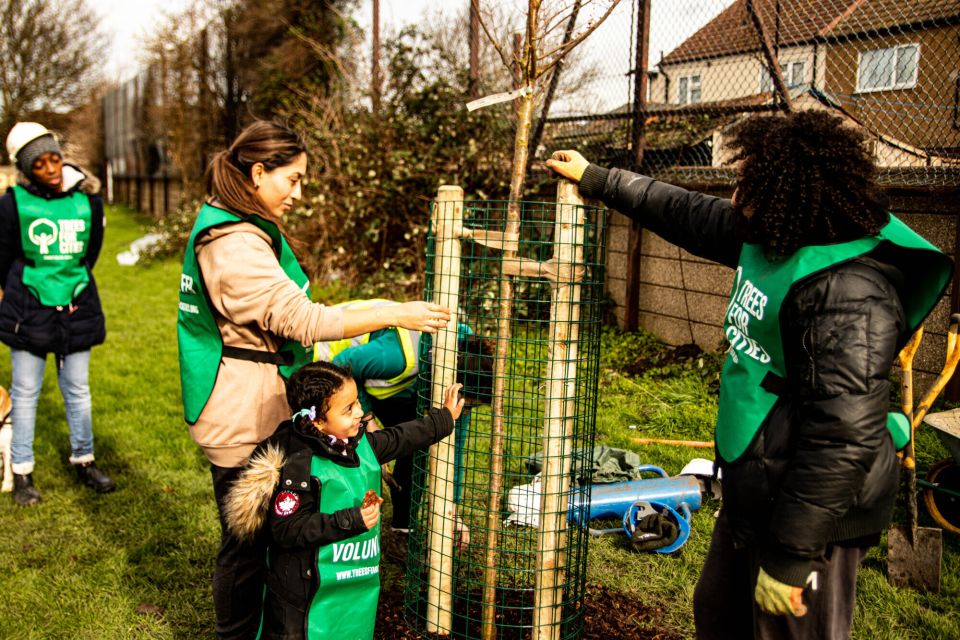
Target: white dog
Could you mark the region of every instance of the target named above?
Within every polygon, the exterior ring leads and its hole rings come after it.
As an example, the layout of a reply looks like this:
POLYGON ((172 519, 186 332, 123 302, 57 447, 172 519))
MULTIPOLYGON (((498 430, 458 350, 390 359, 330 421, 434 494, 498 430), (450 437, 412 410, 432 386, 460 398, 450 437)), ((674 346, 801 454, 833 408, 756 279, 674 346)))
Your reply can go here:
POLYGON ((10 415, 12 406, 9 395, 4 387, 0 387, 0 431, 0 459, 2 459, 3 474, 2 475, 2 485, 0 485, 0 492, 11 492, 13 489, 13 477, 11 457, 12 424, 10 419, 10 415))

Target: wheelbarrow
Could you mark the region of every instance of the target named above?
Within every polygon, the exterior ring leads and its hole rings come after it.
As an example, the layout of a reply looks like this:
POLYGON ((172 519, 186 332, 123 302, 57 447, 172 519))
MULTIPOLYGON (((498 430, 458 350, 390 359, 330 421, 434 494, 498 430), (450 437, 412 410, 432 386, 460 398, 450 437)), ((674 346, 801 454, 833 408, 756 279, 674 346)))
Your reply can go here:
POLYGON ((924 423, 935 429, 938 437, 951 456, 936 463, 927 472, 924 479, 917 482, 923 493, 924 504, 933 519, 945 530, 960 535, 960 408, 951 410, 929 414, 924 419, 924 423))
MULTIPOLYGON (((942 532, 939 528, 918 526, 916 465, 914 444, 916 428, 923 422, 931 406, 953 375, 960 360, 960 345, 957 340, 960 314, 953 314, 950 318, 945 362, 942 370, 917 407, 913 408, 912 362, 922 340, 923 330, 922 325, 900 353, 902 396, 902 410, 909 424, 909 440, 902 452, 902 465, 904 469, 906 489, 905 498, 908 521, 907 525, 893 526, 888 532, 888 579, 893 586, 909 586, 921 591, 938 593, 940 589, 940 569, 942 553, 942 532)), ((928 480, 923 482, 926 490, 930 490, 928 480)))

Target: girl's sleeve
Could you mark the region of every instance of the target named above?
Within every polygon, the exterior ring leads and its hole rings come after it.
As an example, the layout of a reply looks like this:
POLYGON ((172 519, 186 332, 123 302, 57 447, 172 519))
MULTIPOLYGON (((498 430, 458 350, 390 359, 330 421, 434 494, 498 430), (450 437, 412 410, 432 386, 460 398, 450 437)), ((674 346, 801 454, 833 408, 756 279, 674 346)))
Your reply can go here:
POLYGON ((316 490, 299 492, 277 490, 272 499, 267 518, 267 524, 270 530, 272 543, 284 548, 298 548, 322 546, 350 538, 368 530, 362 519, 359 506, 340 510, 330 514, 318 513, 318 507, 321 488, 316 484, 316 490))
POLYGON ((433 408, 423 418, 388 427, 381 430, 367 433, 366 436, 380 465, 400 457, 404 457, 444 439, 452 432, 454 425, 452 415, 447 408, 433 408))

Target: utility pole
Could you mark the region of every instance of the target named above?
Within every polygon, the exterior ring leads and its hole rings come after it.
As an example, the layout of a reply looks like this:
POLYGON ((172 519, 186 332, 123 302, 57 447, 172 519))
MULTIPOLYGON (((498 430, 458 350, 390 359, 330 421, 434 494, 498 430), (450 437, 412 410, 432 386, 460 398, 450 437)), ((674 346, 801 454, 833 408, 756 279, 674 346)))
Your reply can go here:
POLYGON ((469 11, 469 93, 471 100, 475 99, 479 97, 479 37, 480 25, 479 8, 480 0, 469 0, 470 4, 469 11))
MULTIPOLYGON (((649 43, 651 0, 637 0, 637 25, 634 76, 634 98, 631 137, 633 171, 639 171, 644 158, 648 79, 647 70, 649 55, 649 43)), ((626 280, 624 315, 624 330, 635 331, 639 324, 639 300, 640 272, 642 257, 642 227, 634 220, 630 225, 628 240, 627 259, 628 272, 626 280)))
POLYGON ((372 67, 371 90, 372 110, 375 115, 379 113, 380 109, 380 93, 381 89, 380 68, 380 17, 379 13, 380 5, 379 0, 373 0, 372 49, 371 55, 372 59, 372 67))

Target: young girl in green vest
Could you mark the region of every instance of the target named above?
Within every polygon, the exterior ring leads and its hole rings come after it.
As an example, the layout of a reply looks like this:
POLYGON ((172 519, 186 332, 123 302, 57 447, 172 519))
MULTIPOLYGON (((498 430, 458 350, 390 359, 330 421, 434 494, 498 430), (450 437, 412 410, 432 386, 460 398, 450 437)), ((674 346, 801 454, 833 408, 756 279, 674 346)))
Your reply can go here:
POLYGON ((288 380, 287 399, 294 416, 279 426, 274 434, 260 445, 226 497, 226 517, 232 533, 242 539, 251 539, 264 529, 267 533, 269 570, 260 639, 289 638, 365 640, 373 637, 379 589, 381 465, 438 442, 450 434, 465 404, 459 397, 460 383, 446 388, 441 408, 431 410, 425 417, 375 431, 367 431, 356 383, 347 370, 326 361, 304 365, 288 380))
POLYGON ((311 301, 308 280, 280 224, 284 216, 301 197, 301 184, 308 170, 306 146, 298 133, 281 124, 259 121, 248 126, 228 148, 214 155, 207 173, 208 200, 200 210, 187 244, 179 286, 178 341, 184 414, 192 435, 210 461, 214 494, 220 513, 221 541, 213 576, 216 634, 220 640, 246 639, 255 635, 259 623, 265 572, 263 540, 240 541, 229 533, 224 523, 223 504, 228 489, 258 443, 269 437, 288 413, 283 378, 311 358, 308 345, 324 340, 337 340, 392 326, 433 333, 446 324, 451 314, 444 306, 422 302, 406 302, 387 309, 341 310, 311 301))
MULTIPOLYGON (((349 370, 358 383, 361 406, 381 424, 394 424, 415 419, 418 415, 417 378, 424 376, 417 365, 421 347, 421 333, 399 328, 388 328, 346 340, 316 344, 314 350, 314 359, 332 362, 349 370)), ((491 342, 479 336, 466 324, 459 324, 458 328, 457 380, 462 383, 466 407, 456 427, 456 457, 454 491, 454 502, 459 503, 463 487, 463 466, 471 407, 489 403, 493 386, 494 350, 491 342)), ((395 461, 388 483, 392 505, 391 530, 403 533, 409 533, 411 500, 414 470, 413 456, 402 456, 395 461)), ((368 308, 395 305, 390 299, 348 301, 337 306, 348 308, 368 308)), ((469 529, 458 517, 455 526, 459 546, 469 544, 469 529)))
POLYGON ((898 450, 909 439, 909 426, 903 414, 890 414, 890 371, 897 354, 938 301, 951 277, 952 261, 887 210, 866 136, 852 122, 823 111, 803 111, 787 115, 749 118, 728 132, 738 173, 732 200, 698 193, 626 171, 589 164, 577 151, 557 152, 547 166, 580 184, 581 195, 598 198, 657 234, 696 255, 736 269, 722 325, 729 347, 721 378, 716 435, 717 465, 722 472, 723 501, 692 605, 698 640, 848 639, 853 618, 858 565, 889 524, 898 489, 898 450))
POLYGON ((21 121, 12 128, 6 140, 7 151, 25 179, 0 198, 0 287, 4 290, 0 307, 0 341, 9 346, 12 366, 12 432, 11 454, 15 503, 24 507, 41 502, 41 494, 33 484, 34 456, 33 448, 37 407, 48 354, 55 354, 59 386, 64 401, 70 440, 69 462, 75 467, 79 481, 99 493, 113 492, 117 485, 95 465, 91 398, 88 376, 91 348, 105 341, 105 320, 92 271, 103 242, 104 210, 96 179, 87 177, 78 167, 64 163, 58 141, 42 124, 21 121))

